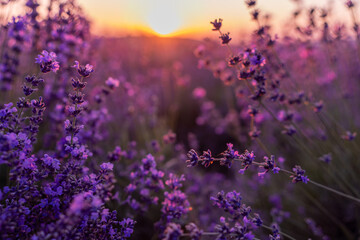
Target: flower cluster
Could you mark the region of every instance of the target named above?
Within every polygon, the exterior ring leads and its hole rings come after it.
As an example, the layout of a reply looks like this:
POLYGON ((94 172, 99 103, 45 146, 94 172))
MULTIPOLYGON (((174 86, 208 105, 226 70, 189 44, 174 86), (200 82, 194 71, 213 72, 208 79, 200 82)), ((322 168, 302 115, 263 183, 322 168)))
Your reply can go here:
POLYGON ((212 156, 211 151, 208 149, 207 151, 203 151, 203 155, 200 156, 201 164, 205 166, 206 167, 208 167, 213 163, 214 159, 212 156))
POLYGON ((240 169, 239 172, 239 173, 244 174, 245 170, 247 170, 252 164, 255 159, 255 154, 252 152, 247 151, 249 150, 245 150, 245 151, 240 157, 242 165, 245 168, 240 169))
MULTIPOLYGON (((0 142, 1 155, 0 164, 7 164, 10 170, 9 177, 12 181, 9 186, 5 186, 0 192, 0 218, 8 220, 0 225, 0 235, 2 239, 35 239, 56 238, 69 239, 76 238, 80 239, 89 238, 125 239, 131 236, 135 222, 131 219, 117 220, 117 211, 110 212, 104 205, 111 197, 113 164, 109 162, 100 164, 98 171, 91 172, 83 163, 92 155, 86 146, 81 144, 76 136, 78 132, 77 126, 65 122, 66 130, 73 135, 65 137, 58 152, 50 152, 45 154, 33 153, 36 136, 41 122, 45 107, 42 97, 30 101, 28 97, 34 93, 39 83, 44 82, 42 78, 34 76, 28 76, 25 78, 27 85, 22 86, 25 98, 20 98, 16 109, 12 103, 6 105, 0 110, 2 121, 0 129, 0 142), (31 108, 31 117, 22 116, 25 108, 31 108)), ((83 102, 82 97, 71 97, 75 110, 70 111, 75 119, 81 112, 76 105, 83 102)), ((85 85, 80 81, 73 81, 73 86, 79 93, 85 85)), ((53 67, 47 60, 40 60, 40 67, 49 69, 53 67)))
POLYGON ((28 22, 27 18, 22 16, 13 17, 6 27, 5 26, 2 33, 7 33, 7 36, 3 36, 4 38, 4 44, 8 45, 8 48, 5 48, 2 52, 0 68, 0 90, 7 91, 11 89, 14 78, 18 75, 18 68, 20 64, 20 56, 24 49, 25 42, 29 40, 28 37, 28 22))
POLYGON ((41 55, 37 55, 39 56, 35 59, 37 61, 34 61, 40 65, 40 68, 43 73, 51 72, 49 71, 57 72, 59 69, 59 62, 56 61, 56 55, 54 52, 50 52, 50 53, 45 50, 43 51, 42 51, 41 55))
POLYGON ((222 25, 222 21, 223 21, 220 17, 219 19, 215 19, 213 22, 209 22, 213 25, 214 29, 211 30, 215 31, 219 31, 222 25))
POLYGON ((227 143, 227 145, 228 149, 222 153, 222 155, 224 159, 219 163, 222 165, 228 166, 230 168, 232 164, 232 162, 236 159, 240 159, 241 157, 241 155, 237 151, 233 149, 233 144, 229 143, 227 143))
POLYGON ((169 187, 170 191, 168 192, 164 192, 164 196, 165 198, 163 202, 162 203, 162 213, 166 220, 166 222, 170 222, 174 220, 175 219, 179 219, 189 211, 191 210, 190 203, 188 202, 186 194, 182 192, 179 188, 183 187, 181 182, 185 181, 185 178, 183 174, 179 177, 171 173, 170 172, 168 180, 166 180, 165 184, 169 187))
POLYGON ((179 177, 174 174, 170 173, 168 179, 165 183, 170 191, 164 191, 164 199, 161 210, 162 214, 161 219, 155 224, 159 232, 159 237, 164 240, 179 239, 183 232, 180 225, 176 223, 178 221, 191 210, 190 204, 185 193, 180 190, 182 186, 181 182, 185 181, 185 177, 183 175, 179 177))
POLYGON ((242 203, 242 199, 240 193, 234 191, 226 193, 226 195, 223 191, 218 193, 216 197, 210 197, 214 205, 221 209, 230 214, 229 218, 224 217, 220 217, 220 224, 216 225, 216 229, 219 234, 217 239, 226 239, 229 237, 233 237, 237 239, 253 239, 253 235, 252 231, 256 229, 261 226, 263 222, 258 214, 256 214, 252 217, 250 216, 251 208, 242 203), (229 227, 231 223, 234 227, 229 227))
POLYGON ((156 163, 154 157, 149 153, 142 161, 141 165, 136 167, 135 170, 130 173, 130 177, 131 183, 126 187, 126 191, 128 194, 127 203, 135 210, 146 211, 151 205, 158 204, 159 197, 155 195, 159 191, 164 189, 164 185, 163 181, 164 173, 156 168, 156 163), (137 191, 140 196, 140 199, 135 198, 137 191))
POLYGON ((90 76, 90 75, 94 70, 93 71, 93 66, 89 64, 84 65, 86 66, 80 65, 81 64, 77 61, 75 61, 75 65, 72 66, 76 69, 77 69, 78 72, 81 77, 85 78, 90 76))
POLYGON ((309 179, 306 175, 305 177, 305 170, 302 169, 301 166, 297 165, 291 170, 293 171, 293 175, 290 176, 291 179, 292 177, 292 182, 295 183, 301 182, 306 183, 308 183, 309 179))
POLYGON ((272 171, 274 173, 279 173, 280 169, 279 167, 276 167, 275 162, 275 156, 273 155, 269 158, 266 156, 264 156, 264 163, 261 163, 263 164, 259 166, 263 168, 264 168, 265 171, 263 172, 259 172, 257 176, 264 177, 264 175, 270 171, 272 171))

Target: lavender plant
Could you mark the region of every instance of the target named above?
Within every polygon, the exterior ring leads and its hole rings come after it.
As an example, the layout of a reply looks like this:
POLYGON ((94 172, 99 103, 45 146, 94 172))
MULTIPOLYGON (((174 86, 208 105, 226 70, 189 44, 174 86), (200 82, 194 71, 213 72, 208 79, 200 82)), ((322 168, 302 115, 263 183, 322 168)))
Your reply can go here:
MULTIPOLYGON (((0 214, 2 219, 0 223, 1 237, 5 239, 36 239, 53 238, 70 239, 75 238, 80 239, 91 238, 124 239, 131 236, 135 222, 131 219, 117 220, 117 212, 108 210, 104 205, 111 195, 113 163, 101 163, 99 170, 93 173, 83 166, 85 162, 92 155, 85 145, 78 140, 77 135, 81 128, 76 121, 77 117, 81 114, 84 96, 82 92, 86 84, 82 79, 88 77, 93 70, 91 66, 82 67, 77 62, 76 67, 81 78, 74 79, 72 84, 76 93, 68 95, 71 105, 68 106, 70 119, 65 121, 65 138, 60 149, 62 152, 58 154, 46 154, 42 156, 33 154, 33 147, 45 107, 41 97, 37 100, 30 100, 26 98, 20 98, 15 109, 12 103, 8 104, 1 110, 3 118, 1 130, 1 164, 8 164, 10 183, 1 190, 0 214), (24 108, 32 108, 32 114, 29 118, 22 116, 24 108), (25 123, 28 119, 29 123, 25 123)), ((38 56, 37 60, 43 73, 59 70, 56 53, 43 51, 43 54, 38 56)), ((25 78, 33 87, 23 86, 24 95, 28 98, 36 89, 32 88, 44 80, 34 76, 25 78)))

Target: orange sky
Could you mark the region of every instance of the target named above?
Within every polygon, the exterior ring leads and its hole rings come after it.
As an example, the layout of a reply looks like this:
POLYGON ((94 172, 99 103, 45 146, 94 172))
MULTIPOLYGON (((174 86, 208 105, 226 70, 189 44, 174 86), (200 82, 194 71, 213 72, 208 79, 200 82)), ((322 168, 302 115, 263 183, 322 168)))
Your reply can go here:
MULTIPOLYGON (((114 36, 119 36, 151 34, 155 34, 159 36, 179 36, 179 37, 200 39, 206 36, 214 37, 209 22, 217 18, 222 18, 224 21, 222 30, 231 32, 231 36, 240 38, 249 34, 256 27, 255 23, 250 21, 250 14, 243 0, 77 0, 92 21, 92 32, 97 35, 114 36)), ((264 13, 268 13, 272 16, 271 21, 276 33, 286 32, 285 24, 290 22, 292 12, 297 8, 294 0, 257 0, 257 7, 264 13)), ((350 23, 350 18, 349 13, 344 4, 345 0, 303 0, 305 6, 310 7, 326 7, 333 6, 333 14, 331 20, 334 22, 350 23)), ((14 8, 14 15, 19 14, 14 8)), ((44 3, 49 0, 38 0, 44 3)), ((353 0, 356 2, 360 3, 360 0, 353 0)))
MULTIPOLYGON (((250 20, 248 11, 243 0, 78 0, 93 21, 93 29, 95 34, 115 36, 128 34, 137 35, 142 31, 151 32, 171 33, 169 36, 177 35, 187 37, 200 38, 211 34, 209 21, 219 17, 224 19, 224 30, 229 31, 234 35, 247 33, 253 29, 254 25, 250 20)), ((258 0, 258 6, 263 12, 270 13, 273 17, 273 21, 278 27, 288 21, 290 13, 295 9, 295 5, 292 0, 258 0)), ((343 21, 348 18, 346 9, 342 0, 333 0, 335 17, 343 21)), ((324 7, 329 5, 327 0, 318 0, 314 1, 308 0, 303 2, 308 6, 315 6, 324 7)))

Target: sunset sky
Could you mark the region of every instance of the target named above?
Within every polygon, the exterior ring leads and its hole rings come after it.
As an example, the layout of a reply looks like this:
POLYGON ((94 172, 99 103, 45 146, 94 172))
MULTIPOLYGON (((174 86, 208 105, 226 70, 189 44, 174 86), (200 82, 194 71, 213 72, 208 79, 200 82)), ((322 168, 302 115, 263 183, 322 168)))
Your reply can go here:
MULTIPOLYGON (((219 17, 224 19, 224 29, 234 34, 241 34, 248 33, 255 24, 250 22, 250 16, 243 0, 101 0, 79 0, 85 11, 89 15, 93 22, 93 29, 95 34, 115 36, 128 34, 137 35, 143 32, 154 33, 165 36, 180 36, 196 38, 202 37, 211 34, 209 21, 219 17)), ((287 22, 291 13, 296 7, 293 0, 258 0, 258 6, 263 13, 270 13, 273 17, 273 23, 281 30, 280 26, 287 22)), ((333 0, 334 18, 343 21, 348 20, 347 10, 344 6, 344 1, 340 0, 333 0)), ((328 6, 331 1, 325 0, 320 0, 314 1, 308 0, 303 2, 308 6, 314 6, 323 7, 328 6)))

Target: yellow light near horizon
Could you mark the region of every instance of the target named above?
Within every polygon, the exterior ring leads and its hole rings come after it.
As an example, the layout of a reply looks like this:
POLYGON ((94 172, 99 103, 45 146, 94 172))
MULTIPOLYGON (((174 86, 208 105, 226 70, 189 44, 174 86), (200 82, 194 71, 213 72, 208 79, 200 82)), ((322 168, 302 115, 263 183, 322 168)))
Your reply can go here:
POLYGON ((174 3, 176 1, 166 0, 156 0, 149 9, 147 19, 148 23, 152 29, 152 30, 161 35, 167 35, 172 33, 179 29, 181 24, 181 20, 178 12, 174 3))

